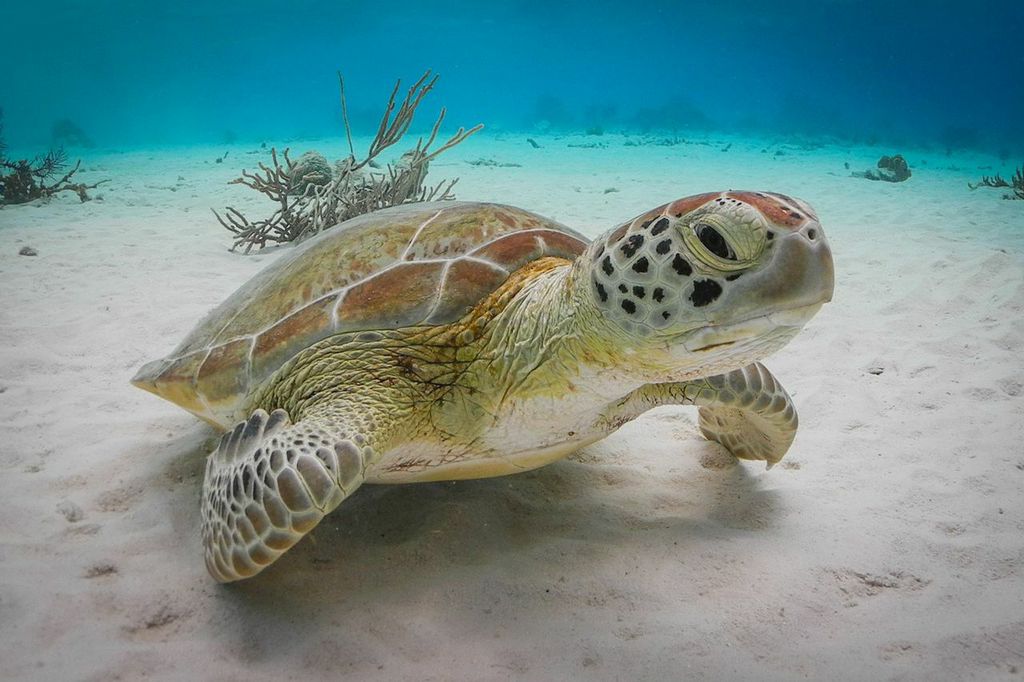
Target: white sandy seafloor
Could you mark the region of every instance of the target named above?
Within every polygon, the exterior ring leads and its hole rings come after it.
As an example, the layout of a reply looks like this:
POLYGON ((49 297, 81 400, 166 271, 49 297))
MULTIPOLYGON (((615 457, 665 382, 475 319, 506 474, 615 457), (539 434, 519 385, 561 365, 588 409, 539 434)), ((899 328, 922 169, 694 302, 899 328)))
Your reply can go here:
MULTIPOLYGON (((886 149, 801 146, 772 140, 714 137, 709 145, 625 146, 623 137, 535 137, 542 148, 530 148, 522 135, 484 133, 440 158, 430 177, 460 176, 458 198, 507 202, 550 216, 593 236, 661 202, 703 191, 736 188, 774 190, 802 197, 816 207, 833 248, 837 274, 835 298, 790 345, 765 362, 793 394, 802 419, 798 439, 780 467, 734 462, 698 434, 693 408, 660 408, 565 461, 511 478, 402 486, 364 486, 283 559, 252 581, 221 587, 206 576, 199 543, 198 500, 205 458, 218 434, 185 412, 127 384, 139 364, 167 353, 203 314, 278 255, 236 255, 208 209, 231 203, 259 215, 271 207, 259 194, 224 183, 262 157, 253 145, 224 148, 85 153, 83 180, 111 179, 83 206, 72 193, 50 203, 0 209, 0 678, 49 680, 586 679, 1024 680, 1024 202, 1002 201, 997 190, 968 191, 965 181, 1009 167, 987 157, 906 152, 915 176, 899 186, 853 179, 846 168, 869 168, 886 149), (479 157, 520 167, 473 166, 479 157)), ((292 144, 341 155, 341 140, 292 144)))

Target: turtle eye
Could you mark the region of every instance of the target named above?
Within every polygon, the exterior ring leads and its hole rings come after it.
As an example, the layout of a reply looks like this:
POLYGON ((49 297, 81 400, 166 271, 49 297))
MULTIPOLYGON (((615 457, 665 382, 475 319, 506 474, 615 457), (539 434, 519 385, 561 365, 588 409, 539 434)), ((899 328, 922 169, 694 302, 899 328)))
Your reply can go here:
POLYGON ((724 260, 732 261, 736 261, 737 257, 734 250, 728 243, 723 235, 714 227, 706 223, 697 223, 693 228, 696 235, 705 248, 713 254, 724 260))
POLYGON ((764 244, 764 227, 757 222, 744 222, 718 215, 702 215, 694 222, 679 226, 683 238, 693 255, 704 265, 715 270, 730 272, 746 269, 751 266, 763 250, 764 244))

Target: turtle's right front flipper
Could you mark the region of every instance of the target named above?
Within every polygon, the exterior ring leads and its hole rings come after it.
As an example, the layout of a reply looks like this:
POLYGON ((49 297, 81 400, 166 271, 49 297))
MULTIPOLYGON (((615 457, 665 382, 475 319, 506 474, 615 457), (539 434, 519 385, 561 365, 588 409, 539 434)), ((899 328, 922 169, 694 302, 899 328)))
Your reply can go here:
POLYGON ((770 467, 781 460, 794 440, 798 424, 798 417, 791 398, 779 382, 763 364, 756 362, 734 371, 691 381, 646 384, 611 406, 603 416, 602 426, 611 431, 657 405, 699 405, 699 425, 704 436, 725 446, 732 454, 741 459, 765 461, 770 467))
POLYGON ((699 407, 699 426, 704 436, 725 446, 732 454, 741 459, 765 461, 769 468, 780 461, 789 449, 795 437, 798 425, 798 416, 791 398, 782 385, 763 364, 757 362, 728 373, 709 377, 695 383, 700 387, 692 402, 699 407))
POLYGON ((369 435, 332 422, 304 421, 292 425, 285 410, 257 411, 222 437, 219 448, 208 457, 201 504, 203 542, 207 569, 219 582, 229 582, 253 576, 277 559, 317 525, 324 516, 336 507, 363 482, 366 469, 374 456, 369 435))

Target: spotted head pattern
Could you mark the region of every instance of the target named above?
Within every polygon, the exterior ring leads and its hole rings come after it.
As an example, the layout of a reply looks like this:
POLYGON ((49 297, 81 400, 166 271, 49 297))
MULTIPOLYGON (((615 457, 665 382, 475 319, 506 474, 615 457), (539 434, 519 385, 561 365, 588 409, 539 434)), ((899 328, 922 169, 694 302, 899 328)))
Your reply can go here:
POLYGON ((594 297, 604 314, 632 332, 655 331, 678 327, 696 319, 708 320, 732 288, 739 287, 738 280, 750 271, 765 268, 771 261, 778 237, 802 231, 804 239, 815 240, 817 218, 808 206, 801 201, 783 195, 760 192, 727 191, 693 196, 660 206, 617 227, 591 245, 588 254, 591 260, 591 284, 594 297))

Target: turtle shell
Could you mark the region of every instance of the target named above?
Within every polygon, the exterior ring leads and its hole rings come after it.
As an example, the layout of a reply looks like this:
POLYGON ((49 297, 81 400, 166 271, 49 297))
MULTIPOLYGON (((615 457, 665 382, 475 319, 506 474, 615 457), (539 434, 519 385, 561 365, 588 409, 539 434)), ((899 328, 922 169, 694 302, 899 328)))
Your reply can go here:
POLYGON ((437 202, 402 205, 357 217, 307 240, 260 272, 205 317, 168 357, 144 365, 132 382, 220 426, 228 427, 245 406, 245 398, 294 355, 327 337, 338 333, 425 325, 440 325, 456 321, 505 281, 513 271, 545 255, 575 259, 589 244, 584 236, 556 222, 523 210, 498 204, 463 202, 437 202))

